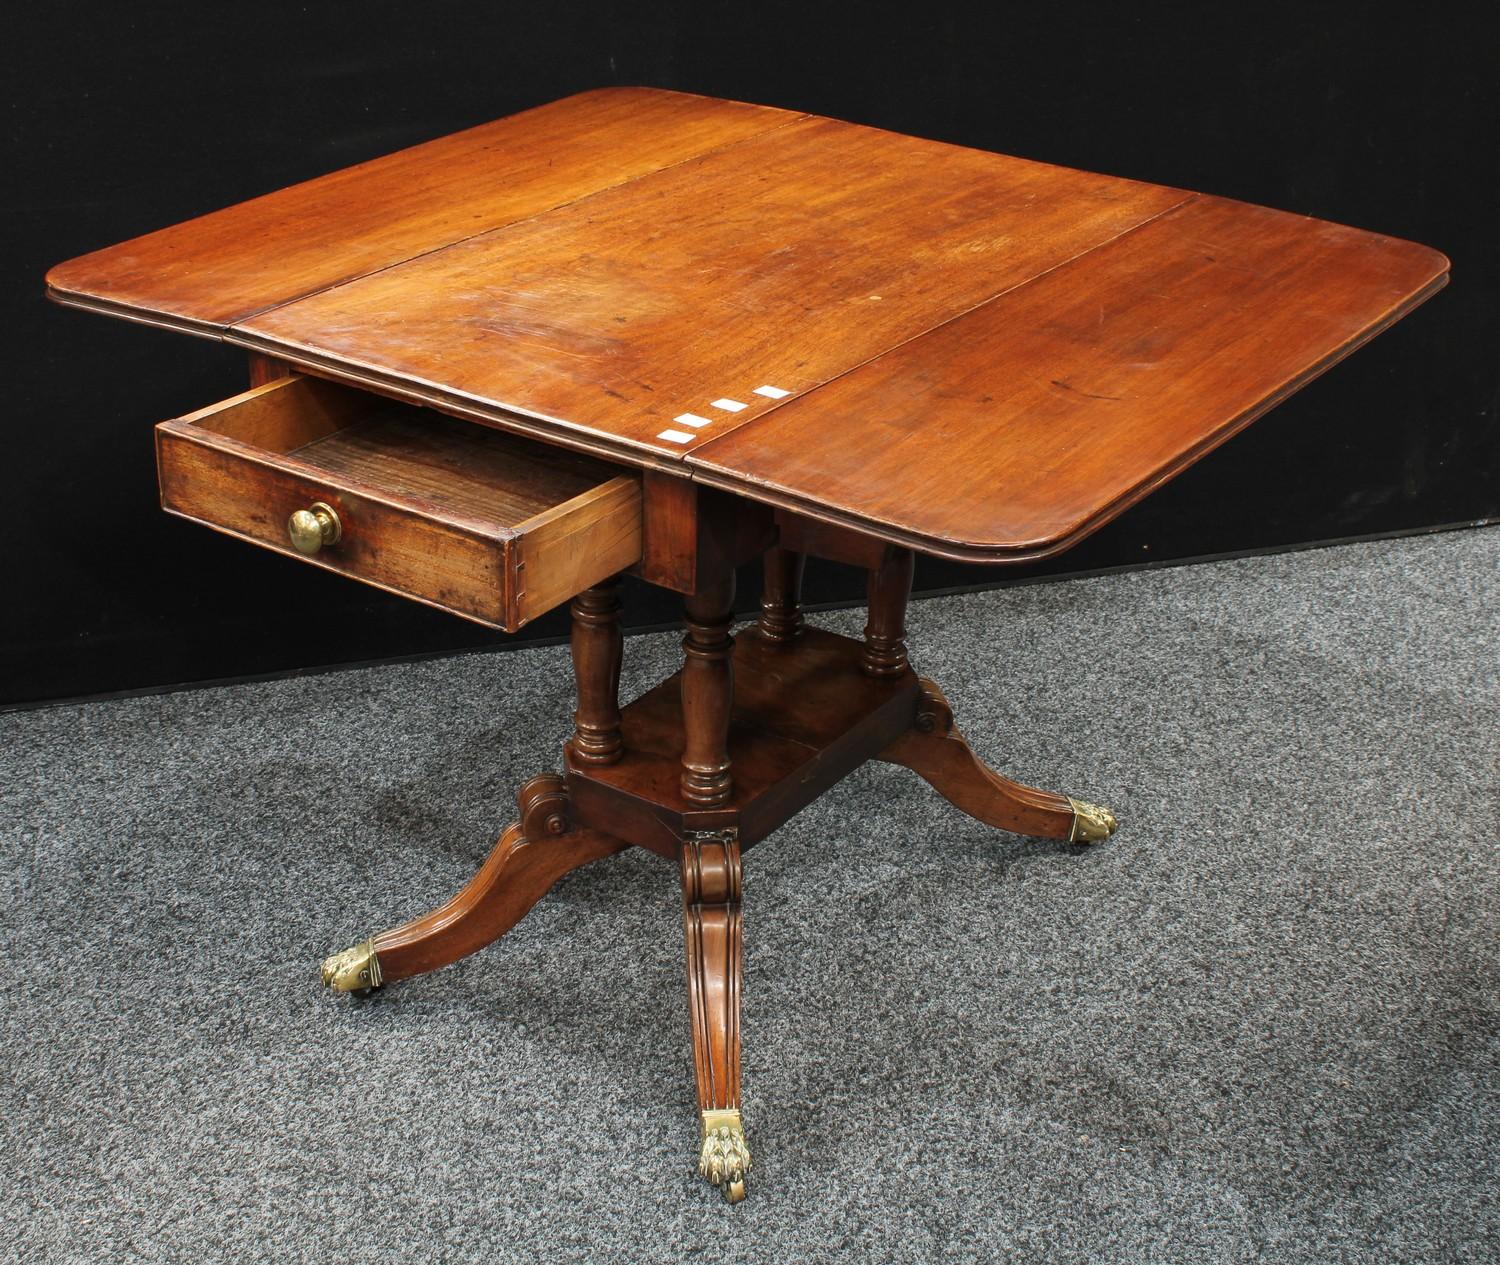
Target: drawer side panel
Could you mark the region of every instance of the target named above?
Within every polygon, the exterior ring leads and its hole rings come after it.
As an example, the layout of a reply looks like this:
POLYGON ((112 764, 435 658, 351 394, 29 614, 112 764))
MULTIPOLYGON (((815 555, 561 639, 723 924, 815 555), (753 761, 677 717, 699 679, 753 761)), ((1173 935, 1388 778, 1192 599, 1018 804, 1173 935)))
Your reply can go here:
POLYGON ((515 612, 518 627, 596 583, 637 563, 642 555, 642 495, 640 478, 630 475, 613 479, 521 525, 511 547, 517 556, 515 612))

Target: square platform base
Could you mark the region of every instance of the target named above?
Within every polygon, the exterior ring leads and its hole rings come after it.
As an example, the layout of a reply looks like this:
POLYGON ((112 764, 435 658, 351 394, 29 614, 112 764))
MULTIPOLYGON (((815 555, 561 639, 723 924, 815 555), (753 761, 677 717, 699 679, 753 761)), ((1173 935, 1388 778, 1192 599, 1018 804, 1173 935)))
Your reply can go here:
POLYGON ((623 757, 611 766, 591 766, 577 761, 571 748, 564 754, 568 788, 577 822, 675 859, 684 832, 737 827, 742 849, 756 843, 854 769, 873 758, 913 726, 919 696, 918 677, 908 668, 893 677, 868 677, 860 667, 863 643, 815 628, 805 628, 791 644, 771 643, 751 627, 738 635, 733 656, 734 696, 728 747, 732 764, 733 790, 727 805, 705 810, 683 798, 680 785, 683 738, 680 673, 671 676, 622 709, 623 757))

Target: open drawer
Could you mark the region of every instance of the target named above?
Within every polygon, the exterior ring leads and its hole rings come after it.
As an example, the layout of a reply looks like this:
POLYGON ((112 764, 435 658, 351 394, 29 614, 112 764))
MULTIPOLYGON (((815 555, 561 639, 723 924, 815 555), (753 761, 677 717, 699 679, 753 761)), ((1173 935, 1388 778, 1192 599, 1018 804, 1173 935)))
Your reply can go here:
POLYGON ((638 474, 591 458, 311 377, 286 377, 156 428, 162 508, 230 534, 494 627, 512 631, 591 585, 639 561, 641 550, 641 488, 638 474))

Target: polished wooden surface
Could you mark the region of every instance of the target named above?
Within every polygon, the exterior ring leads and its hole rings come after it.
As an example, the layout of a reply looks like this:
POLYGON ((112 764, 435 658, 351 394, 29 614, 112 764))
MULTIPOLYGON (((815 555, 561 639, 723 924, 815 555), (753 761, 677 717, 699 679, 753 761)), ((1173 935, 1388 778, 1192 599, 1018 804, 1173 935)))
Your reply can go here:
POLYGON ((615 90, 574 97, 59 266, 49 277, 54 298, 218 335, 271 359, 562 445, 668 473, 900 545, 961 560, 1012 562, 1064 549, 1203 454, 1442 286, 1448 261, 1427 247, 1240 203, 897 135, 833 120, 650 90, 615 90))
POLYGON ((752 561, 775 543, 777 531, 771 508, 702 486, 678 475, 649 470, 642 473, 642 555, 639 574, 651 583, 690 595, 713 583, 724 571, 752 561))
POLYGON ((623 652, 623 636, 620 624, 620 581, 613 577, 575 596, 571 605, 572 627, 570 641, 577 704, 574 715, 574 733, 569 745, 574 759, 583 764, 604 765, 615 763, 623 753, 618 694, 623 652))
MULTIPOLYGON (((685 654, 683 669, 622 708, 623 755, 606 768, 586 764, 564 753, 575 820, 675 859, 684 832, 733 827, 746 851, 861 764, 880 755, 913 726, 919 697, 917 676, 908 669, 894 676, 870 677, 862 671, 863 643, 809 626, 791 643, 765 639, 756 626, 737 633, 733 650, 733 686, 725 751, 706 763, 729 774, 729 794, 720 804, 706 805, 686 795, 682 777, 692 701, 683 697, 691 659, 685 654)), ((714 705, 723 695, 711 685, 723 680, 717 663, 708 672, 714 705)))
POLYGON ((684 657, 680 688, 683 724, 680 787, 682 796, 698 808, 714 808, 729 801, 733 784, 732 764, 728 748, 729 731, 734 695, 733 639, 730 634, 735 590, 735 572, 727 568, 719 579, 684 600, 684 620, 687 632, 682 642, 684 657))
POLYGON ((869 570, 867 586, 867 621, 864 631, 865 643, 861 661, 862 670, 869 676, 882 677, 900 676, 908 670, 909 664, 907 647, 904 640, 906 609, 914 578, 914 556, 909 549, 888 546, 879 564, 869 570))
POLYGON ((574 454, 309 378, 281 378, 217 405, 157 427, 158 459, 163 508, 284 554, 510 632, 640 558, 641 496, 639 475, 574 454), (294 550, 286 532, 289 514, 317 503, 332 505, 342 525, 340 540, 309 557, 294 550))
POLYGON ((262 386, 291 374, 294 370, 284 362, 252 352, 247 354, 248 381, 251 387, 262 386))
POLYGON ((567 799, 561 778, 543 774, 527 783, 517 795, 522 818, 505 830, 482 866, 457 894, 435 910, 371 937, 370 943, 379 960, 382 979, 387 983, 440 968, 489 944, 512 928, 562 876, 592 861, 621 851, 627 844, 609 835, 577 826, 567 818, 567 799))
POLYGON ((786 403, 755 392, 764 385, 798 396, 958 314, 1160 214, 1191 195, 1182 192, 929 142, 828 120, 801 120, 562 208, 237 323, 231 340, 337 372, 347 365, 369 383, 425 384, 435 397, 531 419, 606 448, 672 461, 786 403))
POLYGON ((740 1107, 740 1022, 743 960, 742 871, 739 842, 733 829, 691 834, 683 842, 681 864, 689 1000, 699 1111, 740 1107))
MULTIPOLYGON (((677 861, 681 879, 691 1040, 702 1138, 699 1170, 733 1202, 743 1198, 750 1159, 741 1118, 741 997, 744 979, 741 853, 869 758, 909 766, 965 813, 1007 829, 1068 841, 1102 837, 1079 835, 1074 800, 1012 781, 984 766, 961 737, 942 691, 901 664, 884 672, 867 671, 868 646, 806 625, 797 606, 798 556, 773 549, 762 610, 767 618, 740 635, 741 682, 731 697, 721 616, 731 595, 726 583, 691 600, 684 669, 617 713, 613 695, 619 662, 604 635, 617 614, 613 583, 595 587, 575 601, 574 666, 579 698, 578 731, 564 749, 566 778, 546 773, 527 782, 519 796, 521 821, 507 830, 482 868, 456 896, 433 912, 372 937, 324 964, 326 982, 361 971, 338 987, 381 985, 447 964, 502 936, 562 874, 635 843, 677 861), (695 802, 679 775, 695 741, 717 725, 692 719, 694 658, 711 663, 706 681, 715 703, 733 703, 728 749, 734 757, 706 772, 734 771, 724 803, 706 807, 695 802), (622 738, 609 760, 593 759, 598 744, 578 737, 602 732, 622 738)), ((872 577, 871 622, 884 666, 900 638, 910 554, 892 548, 872 577)))
POLYGON ((974 818, 994 827, 1029 836, 1067 840, 1073 839, 1075 816, 1072 800, 1063 795, 1023 785, 992 770, 979 759, 957 728, 950 705, 937 685, 923 679, 915 724, 878 756, 880 760, 904 766, 917 773, 950 802, 974 818))
POLYGON ((724 145, 734 144, 800 117, 785 111, 643 88, 612 88, 579 94, 318 178, 70 261, 48 273, 49 291, 60 300, 217 337, 236 321, 645 175, 724 145))
POLYGON ((1223 199, 1201 197, 923 336, 691 454, 696 476, 782 503, 809 516, 864 523, 924 551, 963 560, 1016 561, 1067 548, 1395 321, 1445 282, 1446 260, 1425 247, 1223 199))
POLYGON ((801 604, 801 596, 806 560, 805 554, 777 546, 766 552, 763 567, 764 580, 757 631, 764 642, 775 645, 785 645, 793 643, 805 627, 801 604))

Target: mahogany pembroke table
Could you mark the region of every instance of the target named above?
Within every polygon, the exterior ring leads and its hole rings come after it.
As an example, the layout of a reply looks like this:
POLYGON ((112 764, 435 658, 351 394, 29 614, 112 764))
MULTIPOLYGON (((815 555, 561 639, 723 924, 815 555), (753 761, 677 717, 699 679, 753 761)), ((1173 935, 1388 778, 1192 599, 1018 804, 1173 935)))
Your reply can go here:
POLYGON ((988 564, 1036 559, 1067 549, 1432 295, 1446 282, 1447 260, 1423 246, 1234 201, 941 144, 789 111, 643 88, 587 92, 252 200, 55 267, 48 293, 61 303, 229 342, 250 352, 251 390, 156 428, 161 497, 167 512, 507 632, 570 600, 577 713, 559 773, 540 773, 519 790, 519 816, 466 887, 443 907, 328 958, 322 979, 335 990, 366 991, 455 962, 511 929, 563 874, 634 844, 680 865, 703 1175, 738 1201, 751 1163, 740 1114, 741 854, 868 759, 904 764, 970 816, 1008 831, 1087 844, 1116 829, 1108 810, 993 773, 969 751, 940 689, 910 668, 902 629, 916 552, 988 564), (682 670, 622 708, 619 576, 626 571, 684 595, 682 670), (798 591, 808 553, 866 569, 869 621, 860 642, 804 625, 798 591), (758 622, 730 637, 736 566, 760 556, 766 575, 758 622))

